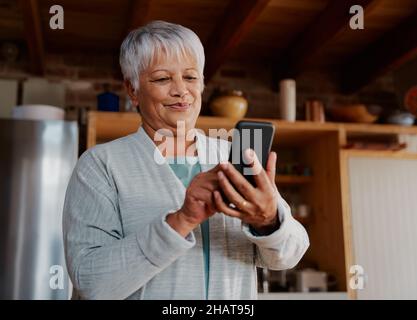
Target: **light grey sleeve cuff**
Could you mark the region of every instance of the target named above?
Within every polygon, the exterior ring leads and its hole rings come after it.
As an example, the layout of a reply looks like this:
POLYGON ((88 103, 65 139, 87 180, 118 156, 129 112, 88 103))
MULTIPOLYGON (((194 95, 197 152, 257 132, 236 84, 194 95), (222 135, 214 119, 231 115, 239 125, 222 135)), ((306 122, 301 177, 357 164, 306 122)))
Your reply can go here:
POLYGON ((151 263, 159 267, 163 268, 169 265, 179 257, 184 254, 195 245, 196 241, 194 235, 192 232, 184 238, 173 229, 166 221, 166 216, 170 213, 167 213, 157 218, 144 228, 137 232, 137 241, 144 254, 151 263))

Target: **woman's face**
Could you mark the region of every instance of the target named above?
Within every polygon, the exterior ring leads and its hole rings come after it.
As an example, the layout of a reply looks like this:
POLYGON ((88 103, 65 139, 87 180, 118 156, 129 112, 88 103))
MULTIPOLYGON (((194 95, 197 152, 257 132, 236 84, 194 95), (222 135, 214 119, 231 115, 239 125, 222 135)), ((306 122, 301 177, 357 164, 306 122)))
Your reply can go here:
POLYGON ((184 121, 179 126, 185 127, 185 133, 194 127, 201 108, 201 95, 202 91, 201 82, 196 63, 191 57, 187 56, 180 60, 163 56, 155 60, 148 69, 141 73, 139 78, 140 88, 136 94, 131 93, 132 102, 139 106, 142 118, 144 129, 149 132, 164 128, 170 130, 177 136, 177 122, 184 121))

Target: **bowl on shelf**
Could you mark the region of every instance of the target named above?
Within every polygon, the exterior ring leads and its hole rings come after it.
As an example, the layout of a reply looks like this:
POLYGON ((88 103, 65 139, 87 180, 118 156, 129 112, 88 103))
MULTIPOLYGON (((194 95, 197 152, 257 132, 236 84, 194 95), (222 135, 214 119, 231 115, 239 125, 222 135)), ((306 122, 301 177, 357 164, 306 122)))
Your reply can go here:
POLYGON ((378 115, 373 114, 367 110, 366 105, 362 104, 351 104, 353 105, 339 106, 334 106, 328 110, 328 111, 331 116, 335 121, 344 122, 369 123, 374 123, 378 119, 378 115))
POLYGON ((390 124, 400 125, 405 126, 411 126, 413 125, 416 118, 414 115, 408 112, 403 111, 399 110, 396 110, 387 117, 386 122, 390 124))

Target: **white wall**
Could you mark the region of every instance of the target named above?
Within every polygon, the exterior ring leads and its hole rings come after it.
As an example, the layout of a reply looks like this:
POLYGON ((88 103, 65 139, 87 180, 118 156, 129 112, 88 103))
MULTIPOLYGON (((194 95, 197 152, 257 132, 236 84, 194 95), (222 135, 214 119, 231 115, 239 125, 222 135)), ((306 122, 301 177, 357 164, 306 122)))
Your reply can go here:
POLYGON ((365 269, 365 288, 358 291, 358 299, 417 299, 417 160, 407 160, 390 158, 371 158, 351 157, 349 161, 349 169, 354 261, 365 269))

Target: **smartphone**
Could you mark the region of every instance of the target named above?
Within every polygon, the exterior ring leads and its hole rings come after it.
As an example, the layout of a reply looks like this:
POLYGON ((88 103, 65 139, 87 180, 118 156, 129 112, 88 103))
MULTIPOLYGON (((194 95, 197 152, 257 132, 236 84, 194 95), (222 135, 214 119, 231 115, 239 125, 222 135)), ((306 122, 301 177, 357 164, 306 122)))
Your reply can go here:
POLYGON ((269 122, 239 121, 236 125, 233 134, 232 143, 229 155, 229 162, 233 164, 234 166, 252 185, 256 187, 256 184, 253 176, 254 172, 250 169, 250 165, 244 156, 244 151, 249 148, 254 150, 263 168, 265 169, 272 146, 275 132, 275 128, 273 124, 269 122))

